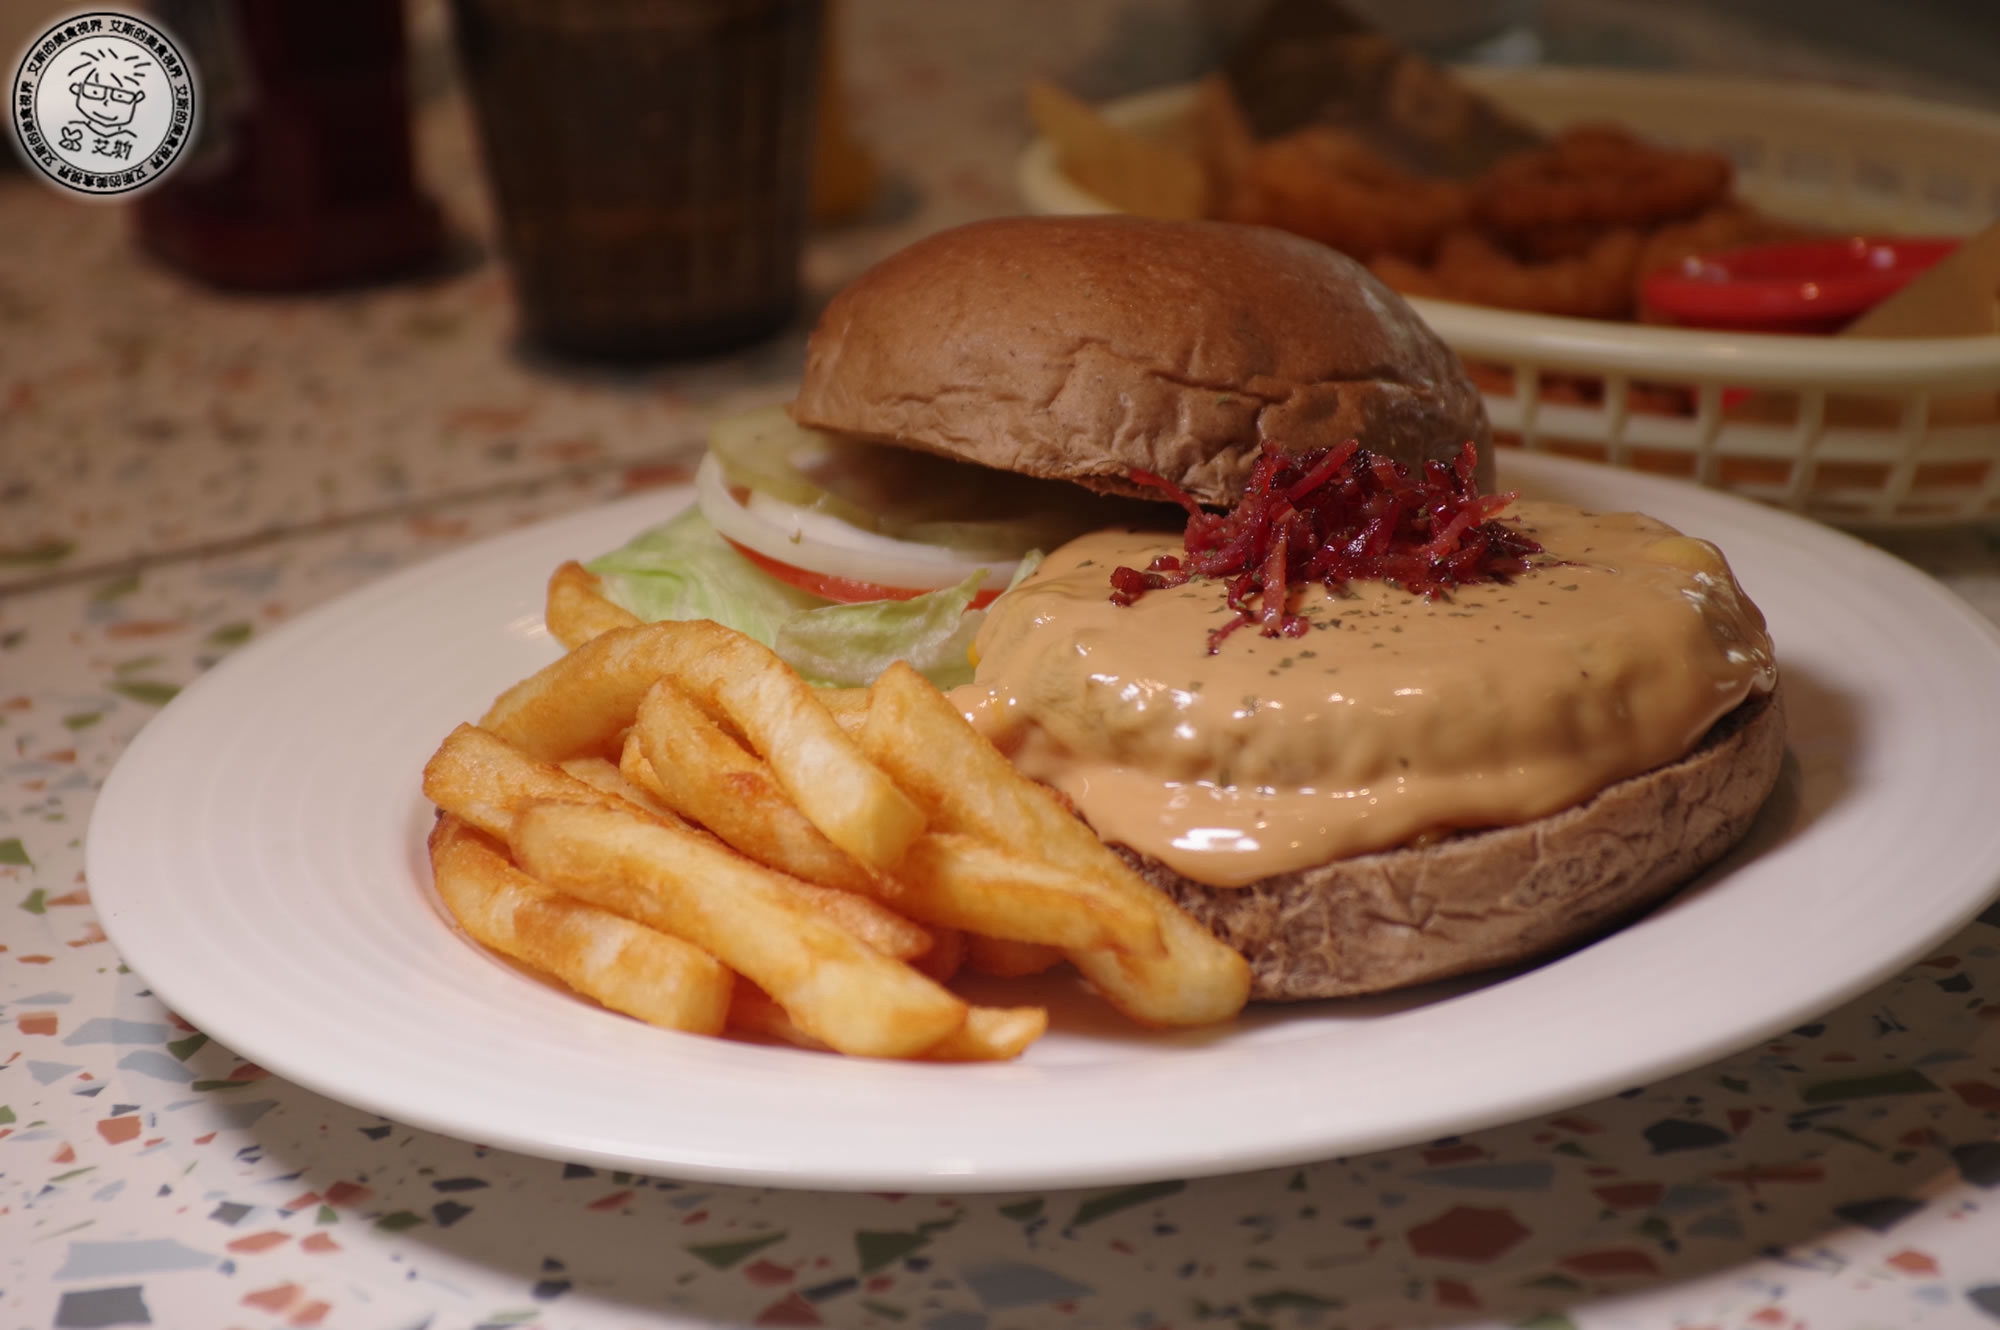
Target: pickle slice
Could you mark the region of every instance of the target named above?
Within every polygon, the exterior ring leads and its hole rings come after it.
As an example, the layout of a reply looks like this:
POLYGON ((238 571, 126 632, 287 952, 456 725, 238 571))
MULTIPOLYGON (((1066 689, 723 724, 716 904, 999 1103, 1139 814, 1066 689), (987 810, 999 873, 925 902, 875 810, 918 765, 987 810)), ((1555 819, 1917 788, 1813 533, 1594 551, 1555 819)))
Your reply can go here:
POLYGON ((710 432, 710 446, 729 484, 834 517, 864 531, 999 558, 1018 557, 1033 549, 1049 549, 1107 522, 1107 501, 1069 482, 1035 479, 892 445, 878 444, 800 426, 778 405, 718 420, 710 432))

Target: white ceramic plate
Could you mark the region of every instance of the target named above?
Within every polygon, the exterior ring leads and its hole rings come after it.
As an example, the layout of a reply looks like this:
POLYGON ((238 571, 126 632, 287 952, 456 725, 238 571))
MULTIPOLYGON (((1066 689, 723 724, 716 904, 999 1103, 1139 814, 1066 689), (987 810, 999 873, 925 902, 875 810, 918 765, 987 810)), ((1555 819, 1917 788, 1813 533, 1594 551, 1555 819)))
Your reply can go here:
POLYGON ((1680 484, 1542 457, 1504 455, 1509 484, 1598 508, 1637 507, 1720 542, 1770 620, 1788 682, 1793 762, 1749 842, 1699 884, 1635 926, 1536 970, 1396 999, 1259 1011, 1227 1029, 1163 1036, 1138 1033, 1072 993, 1055 993, 1060 1027, 1014 1066, 889 1065, 676 1035, 595 1009, 488 957, 456 933, 430 895, 421 845, 432 816, 418 789, 419 767, 449 728, 558 653, 540 622, 543 579, 561 559, 589 555, 668 515, 686 496, 653 494, 509 535, 394 576, 304 617, 200 678, 140 735, 103 788, 86 846, 93 897, 116 946, 171 1007, 235 1051, 304 1086, 403 1122, 530 1153, 704 1179, 807 1187, 980 1190, 1095 1184, 1279 1165, 1461 1132, 1600 1096, 1709 1060, 1812 1016, 1881 981, 1959 925, 1999 886, 2000 633, 1920 573, 1829 529, 1680 484))

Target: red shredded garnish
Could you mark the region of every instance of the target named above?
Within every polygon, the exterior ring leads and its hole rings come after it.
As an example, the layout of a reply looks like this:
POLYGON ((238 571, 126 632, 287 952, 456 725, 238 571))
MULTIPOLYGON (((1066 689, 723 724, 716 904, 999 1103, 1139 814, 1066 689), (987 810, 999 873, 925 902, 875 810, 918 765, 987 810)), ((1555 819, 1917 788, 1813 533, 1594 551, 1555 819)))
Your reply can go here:
POLYGON ((1254 621, 1266 637, 1297 637, 1310 629, 1309 621, 1287 608, 1291 592, 1315 581, 1336 589, 1353 580, 1382 580, 1431 599, 1467 583, 1506 580, 1528 569, 1528 558, 1543 547, 1516 528, 1493 519, 1517 494, 1480 495, 1474 480, 1476 449, 1467 441, 1454 463, 1430 461, 1414 476, 1403 464, 1370 453, 1352 441, 1293 456, 1266 442, 1241 499, 1228 513, 1209 513, 1177 485, 1149 472, 1130 471, 1131 480, 1164 491, 1188 511, 1184 558, 1160 555, 1144 571, 1121 566, 1111 573, 1112 601, 1128 606, 1147 591, 1178 586, 1198 577, 1227 578, 1226 597, 1236 616, 1208 635, 1211 655, 1229 634, 1254 621))

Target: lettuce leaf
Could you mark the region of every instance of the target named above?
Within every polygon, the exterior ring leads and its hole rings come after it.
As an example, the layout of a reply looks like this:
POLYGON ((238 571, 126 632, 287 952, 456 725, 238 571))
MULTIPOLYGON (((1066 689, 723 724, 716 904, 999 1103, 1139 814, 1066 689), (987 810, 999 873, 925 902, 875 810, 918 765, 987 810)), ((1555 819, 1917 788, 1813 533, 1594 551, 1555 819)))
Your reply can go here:
POLYGON ((973 670, 968 651, 986 611, 968 609, 985 573, 980 569, 957 586, 899 601, 885 600, 851 604, 834 603, 796 615, 781 626, 773 646, 781 658, 806 677, 847 686, 866 686, 894 661, 904 659, 941 689, 972 682, 973 670))
POLYGON ((832 603, 767 575, 743 558, 710 525, 697 508, 690 506, 681 516, 641 534, 624 546, 585 565, 603 579, 605 596, 645 621, 712 619, 771 647, 781 626, 791 616, 832 603))
POLYGON ((960 585, 903 600, 847 604, 830 601, 781 582, 750 563, 717 534, 695 507, 586 566, 603 579, 606 596, 645 621, 710 618, 770 646, 806 679, 828 686, 865 686, 895 659, 907 660, 936 685, 945 689, 972 681, 968 650, 985 612, 968 610, 983 575, 977 572, 960 585))

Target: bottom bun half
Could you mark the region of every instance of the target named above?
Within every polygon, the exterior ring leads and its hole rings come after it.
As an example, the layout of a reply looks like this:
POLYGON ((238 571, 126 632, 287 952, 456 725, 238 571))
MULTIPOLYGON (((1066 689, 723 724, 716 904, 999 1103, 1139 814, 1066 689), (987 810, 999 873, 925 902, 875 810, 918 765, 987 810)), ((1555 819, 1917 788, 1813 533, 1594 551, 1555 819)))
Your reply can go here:
POLYGON ((1290 1001, 1378 992, 1537 959, 1588 940, 1641 912, 1726 853, 1744 837, 1780 774, 1786 739, 1783 697, 1776 691, 1752 697, 1716 723, 1683 759, 1611 785, 1587 802, 1526 824, 1461 833, 1427 846, 1359 856, 1260 880, 1242 888, 1219 888, 1195 882, 1125 846, 1114 847, 1145 878, 1247 957, 1254 973, 1253 1000, 1290 1001))

